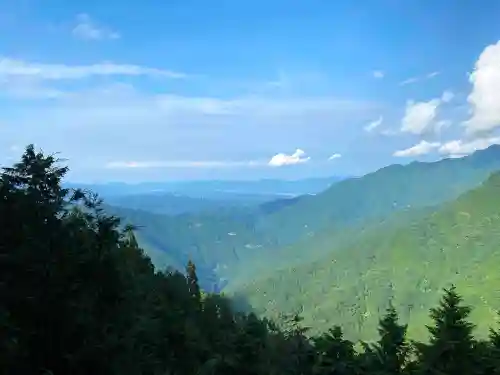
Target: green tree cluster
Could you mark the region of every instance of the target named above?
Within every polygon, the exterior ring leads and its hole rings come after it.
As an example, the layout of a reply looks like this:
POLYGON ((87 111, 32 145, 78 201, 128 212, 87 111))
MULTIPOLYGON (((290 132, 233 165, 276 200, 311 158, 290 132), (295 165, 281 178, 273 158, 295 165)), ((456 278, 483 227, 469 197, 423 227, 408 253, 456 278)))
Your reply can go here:
POLYGON ((391 305, 379 323, 379 340, 371 344, 361 343, 361 349, 343 337, 342 329, 337 326, 321 335, 312 338, 301 324, 301 315, 293 315, 281 326, 255 315, 234 312, 230 300, 220 295, 200 291, 194 263, 189 262, 184 273, 172 270, 157 271, 136 242, 133 228, 122 226, 118 218, 105 214, 97 197, 90 193, 62 188, 61 181, 67 171, 54 156, 47 156, 28 145, 20 163, 4 169, 0 177, 0 374, 42 374, 65 375, 103 374, 138 375, 233 375, 349 375, 374 374, 385 375, 414 374, 445 375, 500 374, 500 331, 492 330, 488 341, 476 340, 473 335, 474 326, 467 320, 471 309, 464 304, 454 287, 446 290, 439 306, 430 312, 434 324, 427 327, 431 338, 425 343, 410 342, 406 337, 406 326, 399 323, 396 309, 391 305))

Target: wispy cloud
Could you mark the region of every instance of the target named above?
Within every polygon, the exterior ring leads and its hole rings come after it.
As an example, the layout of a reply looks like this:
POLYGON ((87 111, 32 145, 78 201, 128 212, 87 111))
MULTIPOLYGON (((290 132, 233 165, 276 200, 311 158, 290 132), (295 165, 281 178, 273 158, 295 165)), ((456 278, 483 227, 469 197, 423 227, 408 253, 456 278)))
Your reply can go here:
POLYGON ((405 114, 402 120, 401 132, 405 132, 420 135, 432 132, 436 132, 443 129, 446 124, 444 121, 435 122, 439 107, 444 103, 449 103, 454 98, 454 94, 450 91, 446 89, 440 97, 424 102, 418 102, 408 101, 406 107, 405 114))
POLYGON ((459 157, 468 155, 478 150, 485 149, 494 144, 500 144, 500 137, 486 137, 467 141, 461 140, 454 140, 444 143, 439 149, 440 154, 448 155, 452 157, 459 157))
MULTIPOLYGON (((305 156, 305 152, 298 148, 293 154, 289 155, 283 153, 279 153, 275 155, 268 161, 262 159, 258 160, 172 160, 154 161, 150 160, 146 161, 112 161, 105 164, 105 168, 110 169, 138 169, 161 168, 223 168, 246 167, 260 167, 264 166, 277 167, 305 163, 311 159, 305 156)), ((328 159, 331 160, 342 157, 339 154, 334 154, 328 159)))
POLYGON ((186 96, 151 92, 139 90, 130 84, 114 84, 105 86, 99 84, 74 91, 62 97, 56 97, 39 105, 30 101, 19 100, 17 105, 10 106, 9 113, 0 113, 0 121, 7 121, 8 125, 0 128, 0 144, 27 144, 35 140, 42 149, 59 151, 70 160, 73 175, 101 174, 103 170, 113 171, 113 176, 127 176, 127 170, 142 170, 152 178, 156 178, 155 168, 172 168, 174 176, 185 176, 182 168, 192 175, 202 175, 207 168, 220 169, 252 166, 273 167, 296 163, 303 163, 310 159, 301 151, 276 155, 276 149, 284 150, 305 140, 307 147, 312 147, 326 137, 334 137, 341 145, 346 138, 341 126, 351 127, 367 116, 379 113, 381 109, 379 103, 324 97, 285 97, 245 96, 224 97, 204 96, 186 96))
POLYGON ((278 167, 288 165, 292 165, 297 164, 304 163, 310 160, 310 157, 306 157, 306 152, 301 149, 297 149, 294 153, 290 155, 282 153, 278 153, 269 160, 268 164, 271 166, 278 167))
POLYGON ((105 62, 87 65, 48 64, 32 62, 4 57, 0 57, 0 79, 7 77, 18 77, 33 78, 45 80, 74 80, 87 78, 93 76, 156 76, 170 78, 186 78, 187 74, 160 69, 128 64, 117 64, 110 62, 105 62))
POLYGON ((364 130, 367 132, 371 132, 377 128, 381 125, 383 121, 383 117, 381 115, 378 119, 371 122, 364 127, 364 130))
POLYGON ((418 77, 412 77, 410 78, 409 78, 400 82, 399 85, 401 86, 411 84, 419 81, 421 79, 418 77))
POLYGON ((328 159, 329 161, 337 159, 342 157, 343 156, 339 153, 335 153, 331 155, 328 159))
POLYGON ((430 131, 433 121, 435 118, 437 113, 437 109, 440 104, 440 99, 433 99, 426 102, 418 102, 408 101, 406 107, 405 114, 402 121, 401 131, 416 134, 423 134, 430 131))
POLYGON ((440 74, 441 73, 436 71, 434 72, 433 72, 420 76, 411 77, 400 82, 399 85, 402 86, 415 83, 421 81, 428 79, 434 78, 440 74))
POLYGON ((73 36, 80 39, 85 40, 111 40, 118 39, 121 37, 119 33, 103 26, 98 25, 92 20, 88 14, 83 13, 76 16, 76 24, 72 31, 73 36))
POLYGON ((186 160, 170 160, 166 161, 115 161, 106 163, 104 168, 113 169, 138 169, 161 168, 220 168, 243 167, 253 167, 266 165, 266 161, 239 161, 209 160, 192 161, 186 160))
MULTIPOLYGON (((62 152, 69 160, 74 174, 114 176, 126 176, 129 169, 141 170, 153 177, 156 168, 183 168, 193 175, 203 175, 203 169, 231 168, 260 166, 271 173, 288 173, 287 169, 277 170, 270 167, 307 162, 310 158, 301 151, 294 151, 297 144, 305 148, 316 147, 325 137, 336 138, 330 147, 347 142, 348 132, 343 130, 352 128, 362 120, 381 113, 381 103, 368 100, 291 92, 281 95, 262 93, 248 94, 246 89, 232 90, 233 95, 214 94, 212 88, 197 86, 199 95, 184 95, 165 86, 141 85, 140 76, 172 78, 199 77, 152 67, 108 62, 85 65, 26 60, 0 56, 0 99, 7 109, 0 114, 0 121, 9 125, 0 127, 0 148, 7 150, 10 144, 26 144, 35 141, 40 148, 62 152), (275 154, 282 150, 289 150, 291 154, 275 154)), ((172 170, 176 177, 183 176, 184 172, 172 170)), ((217 82, 215 77, 209 82, 217 82)))
POLYGON ((411 157, 418 156, 430 153, 432 151, 442 145, 438 142, 428 142, 423 140, 412 147, 394 152, 393 156, 400 157, 411 157))
POLYGON ((372 72, 374 78, 379 79, 380 79, 384 78, 385 74, 386 73, 380 70, 376 70, 372 72))

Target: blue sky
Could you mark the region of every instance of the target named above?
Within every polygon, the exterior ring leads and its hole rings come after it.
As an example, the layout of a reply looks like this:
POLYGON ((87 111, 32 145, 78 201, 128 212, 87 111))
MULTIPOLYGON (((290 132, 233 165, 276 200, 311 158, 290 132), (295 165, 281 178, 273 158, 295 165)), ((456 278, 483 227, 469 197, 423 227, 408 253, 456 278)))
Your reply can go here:
POLYGON ((121 180, 125 181, 216 178, 233 179, 273 177, 294 178, 324 175, 362 174, 391 163, 462 156, 500 141, 500 52, 499 1, 445 0, 371 0, 361 1, 277 0, 227 1, 179 0, 120 1, 6 0, 0 2, 0 163, 7 164, 18 158, 25 144, 33 143, 48 152, 58 152, 69 161, 72 179, 90 181, 121 180))

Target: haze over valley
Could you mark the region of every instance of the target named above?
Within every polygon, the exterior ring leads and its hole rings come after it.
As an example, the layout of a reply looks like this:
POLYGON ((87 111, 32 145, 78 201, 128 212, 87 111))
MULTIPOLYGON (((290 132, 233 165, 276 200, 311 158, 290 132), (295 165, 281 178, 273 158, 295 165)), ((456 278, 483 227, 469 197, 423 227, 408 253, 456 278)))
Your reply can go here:
MULTIPOLYGON (((493 197, 499 186, 496 172, 500 171, 500 146, 491 146, 462 158, 452 158, 430 163, 420 162, 385 167, 361 177, 341 179, 319 193, 280 198, 268 195, 260 202, 243 192, 238 200, 232 191, 225 200, 221 197, 213 198, 211 184, 199 182, 199 198, 153 192, 125 195, 110 195, 105 200, 107 212, 123 218, 125 223, 136 225, 138 241, 159 269, 170 266, 180 269, 191 259, 197 266, 201 284, 206 290, 226 293, 235 297, 242 306, 279 319, 279 313, 301 311, 310 327, 321 328, 331 325, 330 311, 346 306, 354 312, 345 320, 356 339, 369 339, 374 331, 378 316, 392 297, 398 307, 406 311, 406 319, 424 320, 428 310, 438 299, 442 288, 453 283, 465 284, 475 292, 469 297, 482 306, 481 313, 490 314, 500 307, 494 297, 495 289, 472 275, 483 261, 486 268, 495 256, 495 242, 499 233, 489 227, 497 221, 500 206, 481 203, 493 197), (423 186, 415 182, 423 180, 433 181, 423 186), (476 246, 480 248, 480 253, 472 255, 476 246), (186 211, 176 212, 177 205, 186 211)), ((308 180, 297 180, 295 184, 305 186, 308 180)), ((276 180, 275 187, 278 192, 282 185, 276 180)), ((257 182, 247 182, 250 190, 257 182)), ((311 183, 311 193, 317 187, 311 183)))
POLYGON ((109 375, 500 375, 500 60, 499 1, 410 0, 322 1, 276 0, 232 1, 172 0, 84 2, 80 0, 2 0, 0 12, 0 374, 109 375))

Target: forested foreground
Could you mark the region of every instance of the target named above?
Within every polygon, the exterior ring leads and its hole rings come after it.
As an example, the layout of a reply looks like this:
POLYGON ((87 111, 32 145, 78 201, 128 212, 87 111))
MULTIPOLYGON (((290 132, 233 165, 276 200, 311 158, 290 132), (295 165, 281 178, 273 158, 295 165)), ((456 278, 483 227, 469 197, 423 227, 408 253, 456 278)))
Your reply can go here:
POLYGON ((135 240, 132 228, 121 226, 119 219, 104 213, 96 196, 79 190, 69 190, 61 188, 61 181, 67 171, 54 157, 38 153, 29 145, 19 164, 3 170, 0 180, 0 374, 52 374, 56 375, 91 374, 149 375, 234 374, 291 374, 434 374, 447 375, 500 374, 500 332, 491 321, 492 330, 488 341, 475 340, 473 325, 468 321, 469 309, 453 287, 444 291, 440 305, 430 312, 433 323, 428 327, 429 341, 424 343, 412 342, 406 338, 406 326, 398 322, 396 310, 390 306, 379 324, 379 340, 372 343, 353 343, 343 338, 341 327, 335 326, 321 335, 310 337, 306 327, 301 326, 299 316, 291 316, 280 326, 251 314, 236 313, 232 310, 230 301, 217 294, 204 294, 199 288, 194 263, 187 264, 185 275, 175 271, 156 271, 135 240))

